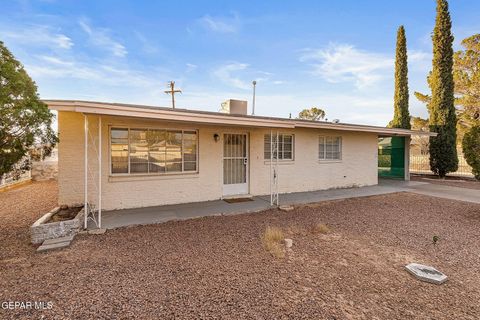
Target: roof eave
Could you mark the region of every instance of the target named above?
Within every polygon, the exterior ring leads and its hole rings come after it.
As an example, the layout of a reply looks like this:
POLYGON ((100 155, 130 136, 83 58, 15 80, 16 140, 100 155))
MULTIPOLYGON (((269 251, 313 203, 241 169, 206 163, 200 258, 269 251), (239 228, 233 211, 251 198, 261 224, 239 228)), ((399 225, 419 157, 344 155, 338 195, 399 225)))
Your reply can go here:
POLYGON ((243 117, 230 117, 221 114, 215 115, 210 114, 178 112, 174 110, 154 109, 144 109, 108 104, 101 105, 97 103, 87 103, 83 102, 79 103, 74 101, 52 101, 46 100, 45 102, 51 110, 79 112, 79 113, 105 115, 155 119, 169 121, 180 121, 206 124, 243 126, 264 127, 294 128, 294 124, 284 120, 274 120, 251 117, 247 118, 243 117))
POLYGON ((409 136, 413 135, 436 136, 436 133, 394 128, 387 128, 372 126, 341 123, 335 123, 320 121, 306 121, 291 119, 280 119, 264 117, 233 115, 210 112, 197 112, 190 110, 177 110, 167 108, 121 104, 84 101, 62 100, 43 100, 51 110, 81 112, 79 113, 118 116, 155 119, 169 121, 180 121, 229 126, 229 125, 255 127, 284 128, 312 128, 333 130, 348 131, 367 132, 377 134, 381 136, 409 136))

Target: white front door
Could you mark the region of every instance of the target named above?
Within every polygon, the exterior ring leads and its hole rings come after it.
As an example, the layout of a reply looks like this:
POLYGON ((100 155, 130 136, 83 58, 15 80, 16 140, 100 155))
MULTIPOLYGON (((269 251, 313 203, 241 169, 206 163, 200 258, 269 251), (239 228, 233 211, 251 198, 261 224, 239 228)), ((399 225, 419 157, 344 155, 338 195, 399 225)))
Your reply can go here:
POLYGON ((224 134, 223 139, 223 195, 225 196, 245 194, 248 194, 248 141, 247 134, 232 134, 224 134))

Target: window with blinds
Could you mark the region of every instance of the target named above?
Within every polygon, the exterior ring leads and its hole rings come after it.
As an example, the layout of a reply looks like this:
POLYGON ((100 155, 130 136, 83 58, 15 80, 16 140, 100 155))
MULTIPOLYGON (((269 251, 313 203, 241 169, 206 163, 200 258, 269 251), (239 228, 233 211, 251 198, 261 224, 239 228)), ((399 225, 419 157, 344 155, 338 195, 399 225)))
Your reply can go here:
POLYGON ((326 136, 319 136, 319 160, 341 160, 342 156, 342 137, 326 136))
MULTIPOLYGON (((290 134, 278 134, 278 152, 273 155, 273 159, 277 159, 277 153, 279 160, 294 160, 294 135, 290 134)), ((277 134, 272 134, 272 140, 269 133, 264 136, 264 160, 271 160, 271 142, 275 143, 277 138, 277 134)))
POLYGON ((198 136, 197 131, 184 130, 117 128, 111 128, 111 174, 160 174, 190 172, 196 172, 198 169, 198 136))

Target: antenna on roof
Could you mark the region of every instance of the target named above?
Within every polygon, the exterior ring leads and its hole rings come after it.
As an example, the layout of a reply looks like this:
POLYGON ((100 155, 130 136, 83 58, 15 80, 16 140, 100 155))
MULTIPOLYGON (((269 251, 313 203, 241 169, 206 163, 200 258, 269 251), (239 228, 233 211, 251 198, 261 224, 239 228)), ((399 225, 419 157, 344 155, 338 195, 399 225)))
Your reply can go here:
POLYGON ((167 94, 171 94, 172 98, 172 109, 175 109, 175 93, 181 93, 183 92, 179 89, 175 89, 175 81, 169 81, 167 84, 167 85, 169 89, 164 91, 167 94))
POLYGON ((252 80, 253 88, 253 93, 252 108, 252 115, 255 115, 255 95, 256 83, 258 83, 254 80, 253 82, 252 80))

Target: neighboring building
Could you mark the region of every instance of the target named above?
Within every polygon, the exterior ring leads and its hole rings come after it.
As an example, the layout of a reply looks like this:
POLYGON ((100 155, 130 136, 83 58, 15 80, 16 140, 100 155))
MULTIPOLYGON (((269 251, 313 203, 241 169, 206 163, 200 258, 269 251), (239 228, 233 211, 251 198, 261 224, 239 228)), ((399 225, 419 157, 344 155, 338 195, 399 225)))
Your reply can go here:
POLYGON ((403 163, 403 178, 408 180, 408 147, 411 135, 416 132, 410 130, 327 122, 254 116, 247 115, 246 103, 233 100, 226 104, 225 113, 197 111, 123 104, 77 101, 53 101, 46 101, 50 109, 58 111, 58 128, 59 132, 58 161, 59 204, 84 203, 86 193, 88 202, 95 202, 106 210, 205 201, 240 195, 269 195, 272 191, 272 169, 278 176, 276 187, 279 193, 283 193, 374 185, 378 184, 378 137, 403 137, 405 148, 403 163), (275 146, 278 133, 278 152, 271 153, 271 148, 275 146))

